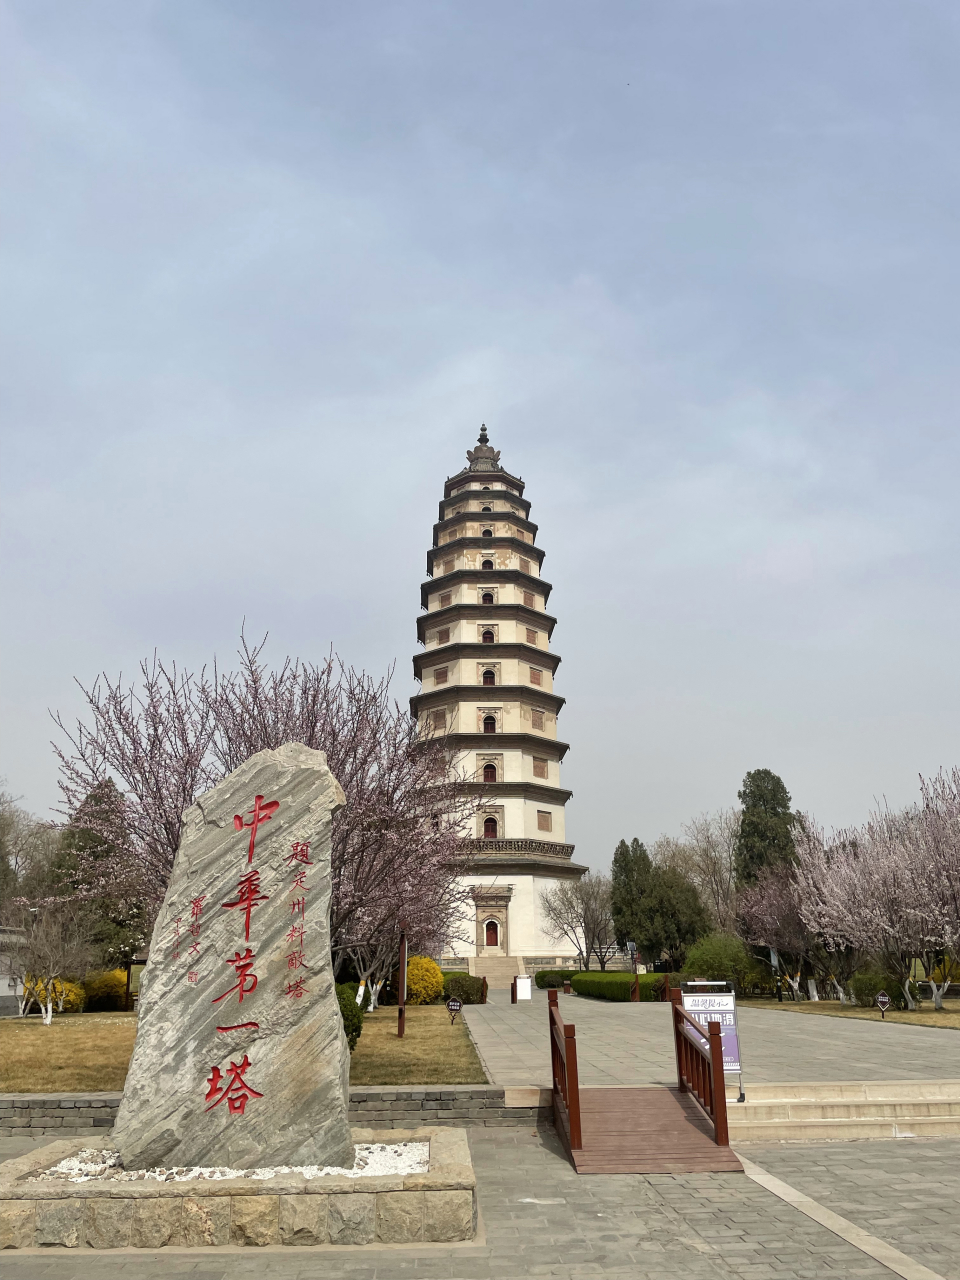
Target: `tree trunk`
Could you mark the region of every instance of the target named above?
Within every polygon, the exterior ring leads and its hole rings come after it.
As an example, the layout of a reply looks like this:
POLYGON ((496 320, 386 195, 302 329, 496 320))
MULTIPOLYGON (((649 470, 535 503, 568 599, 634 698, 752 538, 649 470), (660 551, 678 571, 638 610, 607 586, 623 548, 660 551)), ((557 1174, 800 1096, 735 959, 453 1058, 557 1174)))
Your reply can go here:
POLYGON ((807 987, 809 999, 812 1001, 819 1001, 819 995, 815 978, 808 977, 807 982, 807 987))
POLYGON ((46 1027, 52 1024, 53 1008, 53 996, 48 990, 42 1011, 43 1015, 43 1023, 46 1027))
POLYGON ((917 1005, 910 990, 911 980, 908 976, 900 984, 906 1000, 908 1010, 912 1011, 916 1010, 917 1005))

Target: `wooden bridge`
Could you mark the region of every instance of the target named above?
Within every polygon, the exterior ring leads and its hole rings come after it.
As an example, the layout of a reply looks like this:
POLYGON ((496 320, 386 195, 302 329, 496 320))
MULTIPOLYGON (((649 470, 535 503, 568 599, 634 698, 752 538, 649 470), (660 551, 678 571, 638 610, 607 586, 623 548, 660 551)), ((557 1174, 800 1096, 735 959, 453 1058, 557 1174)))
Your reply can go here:
POLYGON ((682 1009, 679 990, 670 992, 678 1075, 678 1088, 666 1087, 579 1089, 575 1025, 562 1021, 556 989, 548 990, 553 1087, 553 1103, 556 1126, 578 1173, 645 1173, 728 1172, 743 1171, 739 1161, 729 1146, 720 1023, 709 1023, 706 1038, 702 1027, 682 1009))

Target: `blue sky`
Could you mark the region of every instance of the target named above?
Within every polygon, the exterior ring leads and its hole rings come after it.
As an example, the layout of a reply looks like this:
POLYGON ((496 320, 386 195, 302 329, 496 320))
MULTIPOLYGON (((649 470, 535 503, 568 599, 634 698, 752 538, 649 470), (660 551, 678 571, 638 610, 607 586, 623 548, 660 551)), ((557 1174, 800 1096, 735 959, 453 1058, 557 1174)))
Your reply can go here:
POLYGON ((912 799, 918 776, 960 759, 957 374, 960 10, 946 2, 699 0, 515 4, 131 3, 3 3, 5 196, 3 429, 5 438, 3 776, 36 813, 57 802, 47 709, 80 710, 72 679, 132 670, 153 649, 191 665, 231 655, 240 629, 271 634, 270 653, 320 657, 332 642, 345 659, 379 673, 397 659, 396 694, 407 697, 425 552, 442 487, 485 422, 506 466, 526 479, 554 593, 570 802, 568 830, 584 861, 603 866, 619 836, 675 834, 692 814, 733 803, 744 771, 763 766, 781 773, 797 803, 828 825, 860 821, 875 798, 912 799))

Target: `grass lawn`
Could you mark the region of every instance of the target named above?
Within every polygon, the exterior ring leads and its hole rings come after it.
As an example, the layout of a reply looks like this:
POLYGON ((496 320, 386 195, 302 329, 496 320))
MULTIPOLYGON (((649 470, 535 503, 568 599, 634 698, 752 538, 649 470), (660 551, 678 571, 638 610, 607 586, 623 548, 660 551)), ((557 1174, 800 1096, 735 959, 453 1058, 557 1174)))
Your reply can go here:
MULTIPOLYGON (((831 1016, 881 1021, 881 1013, 876 1007, 841 1006, 838 1001, 804 1001, 799 1004, 786 1000, 781 1004, 775 1000, 743 1001, 740 1008, 762 1008, 799 1014, 831 1016)), ((960 1008, 954 1007, 960 1002, 948 1001, 945 1009, 939 1011, 934 1009, 931 1002, 926 1002, 917 1011, 903 1011, 887 1010, 886 1022, 897 1022, 932 1027, 943 1027, 960 1030, 960 1008)))
POLYGON ((135 1039, 137 1022, 135 1013, 93 1013, 56 1015, 51 1026, 44 1027, 39 1017, 0 1021, 0 1092, 41 1093, 118 1091, 122 1089, 135 1039))
MULTIPOLYGON (((136 1034, 136 1014, 130 1013, 56 1015, 52 1025, 45 1028, 39 1018, 0 1020, 0 1092, 13 1093, 109 1092, 122 1090, 136 1034)), ((397 1008, 380 1009, 365 1017, 363 1032, 351 1060, 351 1083, 355 1085, 401 1084, 454 1084, 487 1083, 469 1033, 460 1019, 451 1027, 448 1012, 441 1006, 407 1007, 405 1038, 396 1038, 397 1008)))
POLYGON ((355 1086, 401 1084, 485 1084, 487 1080, 461 1015, 452 1026, 449 1015, 444 1005, 407 1006, 404 1039, 397 1039, 397 1009, 393 1007, 379 1009, 365 1016, 362 1034, 351 1059, 351 1084, 355 1086))

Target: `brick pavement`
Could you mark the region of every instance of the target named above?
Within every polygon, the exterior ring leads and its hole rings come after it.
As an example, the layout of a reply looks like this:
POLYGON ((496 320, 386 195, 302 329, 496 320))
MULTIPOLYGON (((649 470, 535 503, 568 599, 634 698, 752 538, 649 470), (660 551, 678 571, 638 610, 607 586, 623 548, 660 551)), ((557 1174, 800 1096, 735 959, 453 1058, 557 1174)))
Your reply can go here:
MULTIPOLYGON (((468 1133, 478 1178, 484 1239, 480 1244, 412 1248, 211 1250, 164 1253, 59 1251, 4 1256, 4 1280, 280 1280, 501 1280, 548 1276, 563 1280, 613 1276, 649 1280, 882 1280, 892 1273, 741 1174, 576 1176, 549 1126, 536 1134, 528 1130, 475 1128, 468 1133)), ((946 1204, 951 1191, 949 1143, 901 1143, 855 1144, 893 1153, 898 1162, 884 1175, 886 1156, 871 1156, 875 1191, 892 1206, 897 1177, 922 1185, 931 1202, 946 1204), (925 1154, 935 1150, 939 1162, 933 1171, 925 1154)), ((839 1170, 820 1149, 788 1151, 793 1178, 808 1177, 819 1184, 825 1168, 839 1170)), ((955 1258, 943 1247, 934 1266, 951 1280, 957 1275, 955 1258)), ((777 1153, 751 1147, 755 1162, 773 1167, 777 1153)), ((773 1169, 789 1180, 787 1169, 773 1169)))
MULTIPOLYGON (((743 1005, 738 1010, 745 1083, 960 1078, 960 1031, 898 1024, 801 1015, 743 1005)), ((656 1003, 613 1003, 560 994, 562 1017, 576 1024, 581 1087, 626 1086, 675 1083, 675 1064, 668 1005, 656 1003)), ((493 991, 487 1006, 466 1006, 462 1012, 492 1081, 505 1085, 551 1085, 545 991, 534 990, 533 1001, 510 1005, 508 992, 493 991)))

